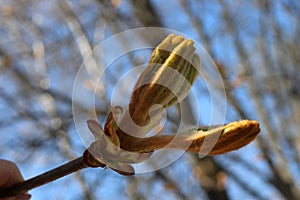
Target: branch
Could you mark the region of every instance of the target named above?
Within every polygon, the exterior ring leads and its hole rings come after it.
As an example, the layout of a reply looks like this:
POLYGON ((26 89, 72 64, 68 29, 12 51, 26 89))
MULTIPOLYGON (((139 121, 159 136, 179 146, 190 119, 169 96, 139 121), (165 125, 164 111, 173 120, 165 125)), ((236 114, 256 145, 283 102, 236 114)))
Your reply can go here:
POLYGON ((35 188, 53 181, 60 178, 77 171, 79 170, 87 167, 85 163, 83 161, 83 157, 80 157, 76 159, 58 167, 42 174, 30 179, 16 184, 8 188, 0 189, 0 198, 11 196, 14 196, 19 194, 24 193, 31 189, 35 188))
MULTIPOLYGON (((207 150, 207 148, 211 148, 209 137, 219 136, 217 143, 212 148, 208 155, 214 155, 226 153, 240 148, 253 141, 260 131, 259 125, 257 121, 241 120, 243 121, 233 122, 208 131, 197 130, 192 134, 189 132, 177 137, 173 135, 154 136, 149 138, 138 138, 129 149, 134 151, 132 152, 146 153, 161 149, 171 142, 170 148, 181 149, 189 143, 190 145, 185 151, 197 152, 201 149, 207 150), (209 143, 205 143, 204 140, 208 138, 209 143)), ((85 162, 83 156, 78 158, 52 170, 30 179, 16 184, 8 188, 0 189, 0 198, 4 197, 13 196, 22 193, 39 186, 43 185, 67 175, 84 168, 89 167, 97 167, 95 166, 90 166, 85 162)), ((99 163, 98 167, 103 167, 106 165, 99 163)))

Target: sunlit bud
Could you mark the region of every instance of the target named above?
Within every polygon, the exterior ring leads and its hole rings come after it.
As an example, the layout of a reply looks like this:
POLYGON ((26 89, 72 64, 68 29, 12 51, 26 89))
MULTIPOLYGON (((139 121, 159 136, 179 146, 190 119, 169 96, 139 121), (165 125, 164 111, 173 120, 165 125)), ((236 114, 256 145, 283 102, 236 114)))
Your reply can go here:
POLYGON ((166 108, 182 100, 186 96, 198 74, 198 72, 200 65, 200 58, 195 52, 194 42, 189 39, 185 39, 181 36, 177 36, 171 33, 162 43, 157 46, 153 52, 145 70, 143 71, 136 84, 133 92, 129 106, 129 112, 132 119, 137 125, 142 126, 148 125, 151 119, 150 115, 154 115, 159 114, 162 110, 162 108, 166 108))

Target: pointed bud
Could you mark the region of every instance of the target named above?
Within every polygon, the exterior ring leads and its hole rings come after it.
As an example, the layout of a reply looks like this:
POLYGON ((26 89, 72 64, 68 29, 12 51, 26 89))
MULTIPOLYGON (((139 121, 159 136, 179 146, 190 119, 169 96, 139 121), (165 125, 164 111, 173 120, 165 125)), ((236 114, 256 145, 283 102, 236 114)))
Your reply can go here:
POLYGON ((153 114, 158 114, 163 110, 160 108, 166 108, 182 100, 186 96, 198 74, 200 63, 200 58, 195 52, 194 42, 189 39, 185 40, 182 36, 177 36, 171 33, 153 52, 149 62, 136 83, 129 107, 129 112, 132 119, 137 125, 142 126, 148 125, 151 119, 149 115, 150 109, 153 114), (160 105, 160 107, 152 107, 157 105, 160 105))

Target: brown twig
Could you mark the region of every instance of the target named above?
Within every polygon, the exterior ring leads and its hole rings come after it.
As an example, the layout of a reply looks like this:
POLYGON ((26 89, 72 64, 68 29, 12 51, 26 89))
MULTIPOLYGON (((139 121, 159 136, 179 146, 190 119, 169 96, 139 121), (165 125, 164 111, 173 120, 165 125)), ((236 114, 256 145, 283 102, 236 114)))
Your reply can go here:
MULTIPOLYGON (((208 155, 213 155, 226 153, 240 148, 253 141, 260 131, 259 124, 257 121, 241 120, 243 121, 233 122, 210 131, 196 131, 177 136, 171 135, 154 136, 147 138, 140 138, 131 143, 131 146, 126 146, 126 150, 143 153, 151 152, 165 147, 169 144, 168 148, 182 149, 191 152, 199 152, 200 149, 209 150, 208 155), (218 135, 217 141, 210 140, 210 137, 214 137, 218 135)), ((85 163, 82 156, 61 166, 23 182, 14 185, 8 188, 0 189, 0 198, 24 193, 33 188, 43 185, 81 169, 88 167, 85 163)))
POLYGON ((11 196, 14 196, 19 194, 24 193, 34 188, 48 183, 60 178, 77 171, 87 167, 83 161, 83 157, 80 157, 76 159, 56 168, 42 174, 30 179, 23 182, 18 183, 8 188, 0 189, 0 198, 11 196))

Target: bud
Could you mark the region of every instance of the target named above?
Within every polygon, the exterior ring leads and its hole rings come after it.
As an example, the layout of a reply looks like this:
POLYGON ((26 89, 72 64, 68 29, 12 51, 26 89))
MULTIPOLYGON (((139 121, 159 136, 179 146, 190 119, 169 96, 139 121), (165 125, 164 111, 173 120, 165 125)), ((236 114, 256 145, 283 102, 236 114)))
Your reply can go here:
POLYGON ((156 47, 152 54, 149 62, 136 83, 129 106, 129 112, 132 119, 137 125, 142 126, 148 125, 151 120, 149 114, 150 110, 155 115, 159 114, 162 111, 161 108, 166 108, 182 100, 186 96, 198 74, 200 63, 200 58, 195 52, 194 42, 189 39, 185 40, 182 36, 177 36, 171 33, 160 45, 156 47), (163 107, 152 107, 158 105, 163 107))
POLYGON ((120 142, 118 137, 114 131, 115 123, 112 117, 112 114, 109 114, 105 127, 104 131, 99 123, 93 120, 87 120, 88 127, 93 134, 95 138, 95 140, 84 153, 83 156, 84 162, 87 166, 92 167, 103 167, 107 166, 113 170, 123 175, 134 175, 134 168, 129 164, 141 162, 148 158, 152 154, 146 153, 136 153, 125 151, 120 148, 120 142), (108 128, 107 126, 111 126, 111 130, 106 128, 108 128))

